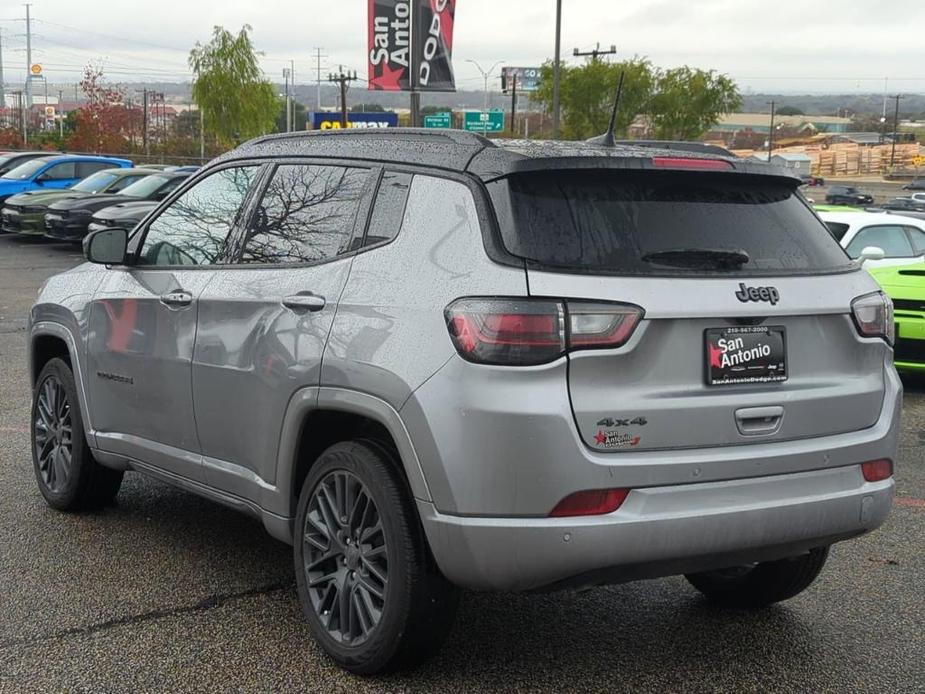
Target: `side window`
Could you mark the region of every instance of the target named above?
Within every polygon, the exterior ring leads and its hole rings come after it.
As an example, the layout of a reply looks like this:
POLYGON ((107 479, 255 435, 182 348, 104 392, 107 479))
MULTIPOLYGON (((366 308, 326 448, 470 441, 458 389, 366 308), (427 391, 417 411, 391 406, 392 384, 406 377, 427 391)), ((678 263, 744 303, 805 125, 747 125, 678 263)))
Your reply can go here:
POLYGON ((915 227, 905 227, 908 233, 911 241, 914 255, 925 253, 925 232, 915 227))
POLYGON ((258 171, 257 165, 230 168, 215 172, 197 183, 166 208, 149 224, 138 259, 138 265, 156 266, 212 264, 221 259, 226 247, 226 242, 233 227, 239 222, 243 204, 258 171))
POLYGON ((77 178, 84 178, 96 172, 111 168, 115 168, 111 164, 103 162, 82 162, 77 164, 77 178))
POLYGON ((407 173, 385 172, 382 178, 376 197, 370 223, 365 240, 361 245, 370 246, 386 242, 395 238, 400 230, 413 175, 407 173))
POLYGON ((849 228, 849 224, 827 221, 825 224, 836 239, 840 241, 843 239, 849 228))
POLYGON ((51 167, 41 174, 40 178, 47 180, 66 180, 76 178, 75 169, 75 162, 64 162, 51 167))
POLYGON ((857 258, 865 247, 872 246, 881 248, 887 257, 911 257, 913 254, 911 245, 906 235, 903 227, 897 226, 884 225, 867 227, 859 231, 846 249, 850 257, 857 258))
POLYGON ((269 264, 319 262, 336 256, 346 251, 354 230, 357 212, 371 174, 367 169, 300 164, 296 165, 280 165, 276 170, 255 212, 249 237, 240 262, 269 264))
POLYGON ((158 196, 161 198, 167 197, 172 192, 182 183, 187 179, 184 177, 176 177, 167 181, 157 192, 158 196))

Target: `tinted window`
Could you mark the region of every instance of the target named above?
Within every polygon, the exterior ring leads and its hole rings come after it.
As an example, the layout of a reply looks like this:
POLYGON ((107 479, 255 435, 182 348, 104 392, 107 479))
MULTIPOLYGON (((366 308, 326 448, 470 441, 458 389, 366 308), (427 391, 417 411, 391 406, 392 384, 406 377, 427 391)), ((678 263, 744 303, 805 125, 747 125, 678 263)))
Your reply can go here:
POLYGON ((521 174, 490 184, 506 248, 514 255, 549 266, 617 274, 697 273, 750 274, 802 273, 850 268, 850 262, 835 240, 802 201, 793 182, 766 177, 700 173, 607 171, 559 171, 521 174), (707 258, 690 250, 725 251, 726 258, 747 256, 744 263, 719 262, 717 253, 707 258))
POLYGON ((861 229, 848 245, 846 250, 852 258, 858 258, 865 247, 873 246, 881 248, 887 257, 909 257, 913 255, 911 246, 903 227, 899 226, 884 225, 868 227, 861 229))
POLYGON ((83 178, 97 172, 114 167, 112 163, 100 162, 82 162, 77 165, 77 177, 83 178))
POLYGON ((396 237, 400 229, 411 184, 412 175, 403 173, 386 172, 383 176, 378 190, 364 245, 369 246, 389 241, 396 237))
POLYGON ((107 189, 106 193, 116 193, 135 183, 140 181, 144 176, 144 174, 140 174, 136 176, 127 175, 120 178, 112 185, 107 189))
POLYGON ((211 174, 188 190, 159 214, 149 225, 139 257, 139 265, 199 265, 210 264, 222 259, 230 231, 239 220, 243 203, 256 175, 257 167, 252 166, 225 169, 211 174))
POLYGON ((39 176, 45 180, 66 180, 76 178, 76 168, 74 162, 66 162, 51 166, 39 176))
POLYGON ((925 233, 919 229, 911 227, 907 227, 907 231, 909 235, 912 245, 914 254, 917 255, 925 252, 925 233))
POLYGON ((358 208, 371 173, 365 169, 310 165, 282 165, 277 168, 254 214, 251 232, 245 247, 241 263, 298 263, 323 261, 347 250, 354 228, 358 208))
POLYGON ((71 189, 78 192, 95 193, 102 191, 114 181, 116 177, 115 174, 104 172, 99 172, 75 184, 71 189))

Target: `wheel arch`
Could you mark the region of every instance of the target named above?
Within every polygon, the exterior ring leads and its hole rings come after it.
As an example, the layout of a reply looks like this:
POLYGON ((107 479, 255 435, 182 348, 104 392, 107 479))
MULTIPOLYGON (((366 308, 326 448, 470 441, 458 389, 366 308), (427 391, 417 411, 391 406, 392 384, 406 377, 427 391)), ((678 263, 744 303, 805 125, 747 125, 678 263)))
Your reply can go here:
POLYGON ((301 485, 319 454, 329 446, 342 440, 363 439, 371 440, 385 447, 395 459, 413 499, 431 501, 431 496, 415 448, 398 412, 389 403, 372 395, 339 388, 308 388, 296 393, 291 400, 283 423, 277 465, 277 490, 279 507, 275 511, 290 518, 294 518, 301 485))
POLYGON ((95 438, 93 437, 92 414, 89 407, 86 389, 86 383, 77 347, 77 343, 72 333, 64 326, 58 323, 43 321, 34 324, 31 329, 29 340, 28 363, 30 371, 30 384, 34 387, 44 365, 51 359, 60 358, 67 362, 73 372, 86 436, 91 447, 95 448, 95 438))

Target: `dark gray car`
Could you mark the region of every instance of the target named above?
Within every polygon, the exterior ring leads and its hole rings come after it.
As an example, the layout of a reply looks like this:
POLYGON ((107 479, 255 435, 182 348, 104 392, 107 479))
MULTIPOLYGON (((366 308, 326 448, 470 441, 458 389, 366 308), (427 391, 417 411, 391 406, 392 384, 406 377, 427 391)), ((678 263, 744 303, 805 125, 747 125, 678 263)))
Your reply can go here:
POLYGON ((581 143, 494 142, 466 132, 394 131, 270 136, 252 141, 208 165, 129 233, 116 227, 95 231, 84 241, 88 263, 49 280, 34 305, 29 328, 34 466, 39 488, 50 506, 72 512, 113 502, 125 471, 139 471, 253 515, 278 539, 292 544, 298 593, 313 635, 333 660, 354 673, 374 673, 414 664, 438 649, 452 622, 460 590, 531 591, 587 586, 678 574, 718 604, 757 609, 806 590, 822 569, 830 545, 876 529, 890 512, 902 387, 892 364, 893 307, 867 272, 851 261, 798 193, 799 179, 779 169, 709 154, 581 143))

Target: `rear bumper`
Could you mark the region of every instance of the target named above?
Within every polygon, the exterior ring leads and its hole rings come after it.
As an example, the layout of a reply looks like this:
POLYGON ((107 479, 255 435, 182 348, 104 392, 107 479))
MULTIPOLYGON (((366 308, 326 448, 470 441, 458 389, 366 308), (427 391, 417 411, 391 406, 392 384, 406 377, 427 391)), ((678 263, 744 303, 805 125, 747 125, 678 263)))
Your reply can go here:
POLYGON ((857 464, 833 469, 753 479, 633 490, 619 510, 609 515, 580 518, 469 518, 439 514, 432 504, 418 501, 418 508, 438 565, 450 581, 466 588, 478 590, 517 591, 618 582, 700 571, 786 557, 868 532, 882 524, 890 511, 894 480, 867 484, 857 464))

